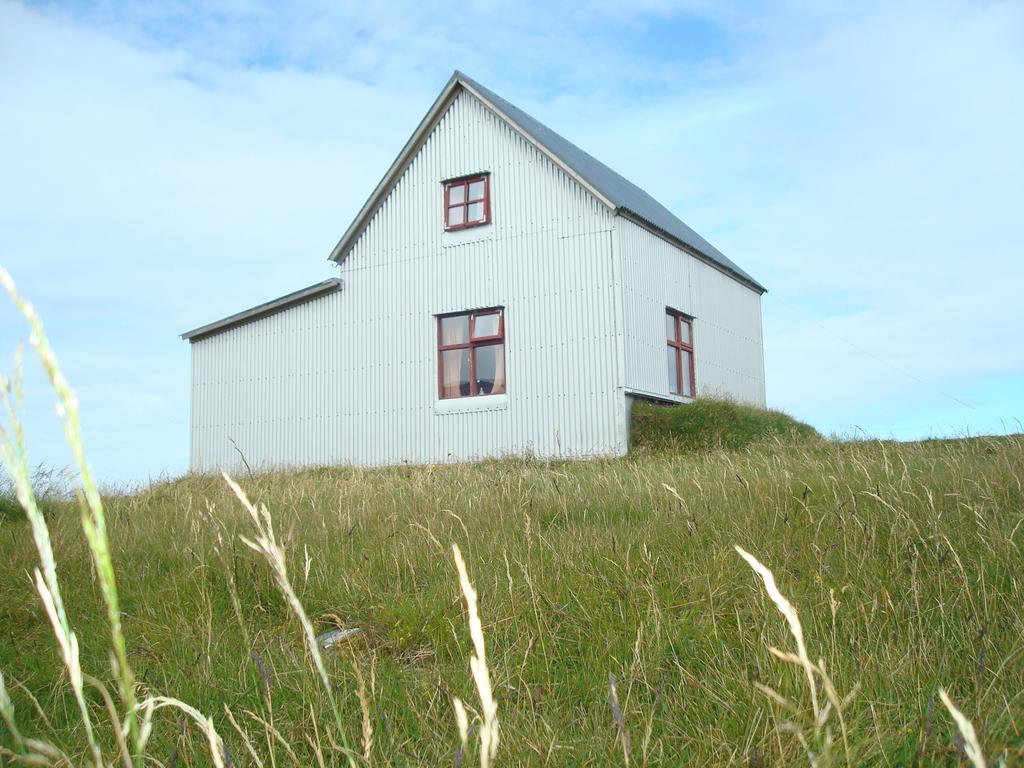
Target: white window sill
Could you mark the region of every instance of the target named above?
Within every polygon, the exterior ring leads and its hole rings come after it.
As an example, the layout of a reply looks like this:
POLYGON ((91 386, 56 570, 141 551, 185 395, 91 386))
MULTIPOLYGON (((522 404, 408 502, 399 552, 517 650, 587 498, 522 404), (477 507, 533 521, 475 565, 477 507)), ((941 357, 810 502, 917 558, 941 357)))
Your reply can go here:
POLYGON ((507 410, 509 399, 507 393, 498 395, 488 395, 443 399, 435 401, 434 408, 435 413, 440 415, 460 413, 507 410))

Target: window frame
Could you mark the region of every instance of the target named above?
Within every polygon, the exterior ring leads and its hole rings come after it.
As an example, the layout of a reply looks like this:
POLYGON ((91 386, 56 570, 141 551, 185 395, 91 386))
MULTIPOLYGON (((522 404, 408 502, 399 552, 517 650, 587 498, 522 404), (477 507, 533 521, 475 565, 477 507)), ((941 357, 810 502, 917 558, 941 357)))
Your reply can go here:
POLYGON ((673 319, 674 339, 666 339, 667 346, 675 352, 676 383, 677 391, 668 390, 671 395, 689 399, 696 399, 697 393, 697 386, 695 374, 694 329, 694 317, 666 306, 666 315, 673 319), (683 351, 689 352, 689 361, 688 370, 691 395, 686 395, 683 381, 684 367, 682 363, 683 351), (681 333, 681 329, 684 324, 689 328, 689 342, 685 342, 681 333))
POLYGON ((451 232, 491 224, 491 210, 489 173, 478 173, 471 175, 444 180, 444 231, 451 232), (468 221, 468 213, 470 204, 482 202, 484 211, 482 220, 468 221), (458 187, 465 187, 465 195, 462 203, 450 204, 450 197, 452 189, 458 187), (483 182, 483 198, 469 199, 469 189, 470 185, 477 182, 483 182), (449 219, 450 209, 454 207, 461 207, 463 212, 463 222, 458 224, 450 224, 449 219))
POLYGON ((489 307, 481 309, 440 314, 435 316, 436 321, 438 400, 456 400, 480 397, 508 395, 508 373, 505 328, 505 307, 489 307), (503 345, 504 391, 500 393, 482 393, 478 391, 476 372, 476 349, 499 345, 503 345), (443 363, 444 351, 468 349, 470 367, 469 376, 470 394, 445 395, 444 386, 444 368, 443 363), (444 344, 442 340, 442 323, 445 318, 468 317, 467 341, 462 343, 444 344), (486 336, 474 337, 476 318, 498 314, 498 333, 486 336))

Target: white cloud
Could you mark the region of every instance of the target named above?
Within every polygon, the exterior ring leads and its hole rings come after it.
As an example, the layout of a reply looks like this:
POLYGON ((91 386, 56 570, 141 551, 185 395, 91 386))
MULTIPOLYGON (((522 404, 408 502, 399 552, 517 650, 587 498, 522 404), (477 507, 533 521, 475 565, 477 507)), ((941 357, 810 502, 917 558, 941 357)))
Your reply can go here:
MULTIPOLYGON (((1017 3, 933 3, 792 6, 653 2, 639 6, 600 2, 557 6, 469 4, 454 19, 423 5, 232 3, 214 10, 186 3, 138 3, 41 10, 0 3, 0 166, 0 256, 47 318, 90 415, 108 431, 95 455, 109 477, 185 466, 188 353, 177 332, 329 275, 325 257, 455 66, 466 70, 659 197, 772 290, 765 299, 769 400, 830 429, 854 425, 907 437, 923 427, 904 416, 918 402, 937 426, 978 425, 985 419, 937 393, 974 394, 999 416, 1021 415, 1022 400, 984 389, 982 377, 1024 377, 1024 347, 1014 338, 1024 319, 1017 293, 1024 239, 1016 227, 1024 171, 1024 106, 1016 96, 1024 79, 1024 8, 1017 3), (143 457, 133 447, 143 434, 158 447, 143 457)), ((21 326, 0 306, 0 348, 9 348, 21 326)), ((55 438, 40 439, 40 454, 54 455, 55 438)))
MULTIPOLYGON (((950 425, 961 424, 964 414, 984 429, 998 428, 998 418, 988 419, 943 395, 971 388, 971 377, 1012 374, 1024 378, 1024 346, 1016 340, 1024 315, 1017 294, 1024 275, 1024 237, 1017 226, 1024 173, 1024 103, 1012 96, 1024 81, 1024 7, 1016 4, 926 4, 881 5, 867 12, 764 27, 765 36, 720 80, 628 109, 628 94, 601 108, 617 116, 611 125, 578 125, 598 154, 618 166, 637 169, 632 176, 772 289, 765 300, 769 394, 772 402, 829 427, 844 429, 876 411, 865 427, 886 432, 901 419, 909 396, 946 404, 950 425)), ((1024 405, 1020 396, 997 403, 996 418, 1020 414, 1024 405)), ((892 427, 901 437, 914 435, 914 428, 892 427)))

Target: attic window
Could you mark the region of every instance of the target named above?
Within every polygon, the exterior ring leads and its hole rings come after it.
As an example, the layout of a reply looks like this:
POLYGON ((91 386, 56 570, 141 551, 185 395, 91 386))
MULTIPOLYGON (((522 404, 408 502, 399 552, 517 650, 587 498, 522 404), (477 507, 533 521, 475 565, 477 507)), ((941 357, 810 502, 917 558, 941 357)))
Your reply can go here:
POLYGON ((470 177, 465 177, 445 182, 444 192, 445 212, 445 231, 452 231, 490 223, 489 175, 483 174, 470 177))
POLYGON ((674 310, 666 309, 666 327, 669 393, 688 398, 693 398, 695 394, 695 373, 693 335, 693 319, 674 310))

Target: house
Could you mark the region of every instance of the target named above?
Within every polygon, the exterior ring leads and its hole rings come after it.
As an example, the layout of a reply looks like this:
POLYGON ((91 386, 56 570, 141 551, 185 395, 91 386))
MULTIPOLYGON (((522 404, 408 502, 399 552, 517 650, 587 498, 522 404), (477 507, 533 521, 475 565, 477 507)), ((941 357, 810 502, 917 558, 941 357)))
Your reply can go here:
POLYGON ((191 467, 198 472, 237 465, 242 454, 252 466, 359 465, 442 462, 517 454, 556 457, 620 455, 628 450, 628 413, 634 397, 684 403, 699 395, 725 395, 760 406, 765 402, 760 284, 648 194, 536 120, 460 72, 455 73, 330 255, 338 276, 183 334, 191 346, 191 467))

